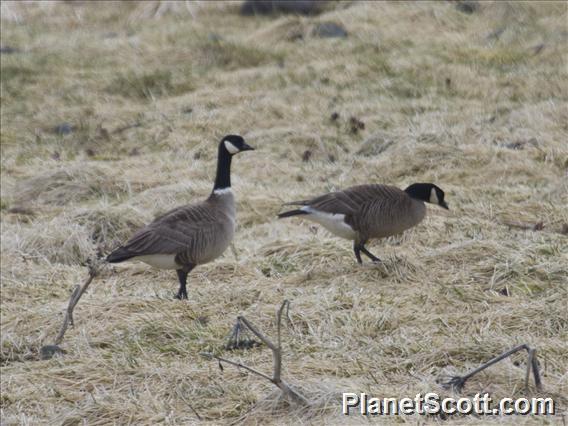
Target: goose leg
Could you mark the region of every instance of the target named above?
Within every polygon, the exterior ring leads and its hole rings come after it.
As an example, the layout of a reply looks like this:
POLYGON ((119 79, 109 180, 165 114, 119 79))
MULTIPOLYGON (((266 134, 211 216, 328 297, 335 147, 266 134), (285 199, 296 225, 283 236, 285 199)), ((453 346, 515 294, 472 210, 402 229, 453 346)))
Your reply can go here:
POLYGON ((361 264, 362 264, 361 254, 361 246, 356 242, 354 242, 353 249, 358 263, 361 264))
POLYGON ((186 286, 187 282, 187 278, 188 272, 182 269, 177 269, 179 270, 176 270, 180 284, 180 286, 177 294, 174 298, 182 300, 183 299, 188 299, 187 291, 186 286))
POLYGON ((364 245, 361 245, 360 248, 361 252, 371 259, 371 261, 375 262, 377 263, 382 261, 377 257, 375 256, 364 247, 364 245))
POLYGON ((376 262, 381 262, 381 260, 366 249, 364 245, 365 245, 366 241, 364 242, 359 242, 361 243, 354 242, 354 246, 353 247, 356 258, 358 263, 362 265, 361 253, 365 254, 371 261, 376 262))

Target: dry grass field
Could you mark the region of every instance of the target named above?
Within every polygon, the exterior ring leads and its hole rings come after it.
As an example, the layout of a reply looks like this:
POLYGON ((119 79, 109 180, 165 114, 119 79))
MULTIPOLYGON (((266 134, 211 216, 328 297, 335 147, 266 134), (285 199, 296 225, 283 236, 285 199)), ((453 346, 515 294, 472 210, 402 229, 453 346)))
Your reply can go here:
POLYGON ((157 4, 69 2, 34 4, 2 3, 1 108, 1 405, 2 425, 77 424, 343 424, 347 423, 552 424, 566 422, 568 398, 568 23, 567 3, 482 3, 470 14, 458 10, 454 2, 384 3, 356 1, 330 4, 320 16, 242 17, 237 3, 180 3, 155 13, 157 4), (69 329, 63 342, 64 355, 40 361, 39 350, 57 334, 70 293, 87 275, 86 261, 114 249, 138 227, 171 208, 207 197, 213 185, 217 142, 225 133, 240 133, 258 150, 238 156, 233 163, 233 186, 238 202, 238 227, 233 248, 215 262, 197 268, 188 279, 189 302, 172 299, 178 287, 176 274, 135 263, 105 266, 75 310, 75 327, 69 329), (444 188, 450 211, 429 206, 426 221, 402 235, 368 246, 384 263, 357 265, 350 244, 301 219, 276 221, 281 203, 367 182, 405 185, 426 181, 444 188), (545 389, 524 388, 525 356, 520 353, 471 379, 460 395, 488 392, 495 398, 549 396, 557 400, 557 417, 438 417, 344 418, 340 413, 341 392, 366 392, 379 397, 403 397, 431 391, 456 396, 439 383, 446 377, 465 372, 522 342, 537 349, 545 389), (199 353, 212 352, 270 373, 273 359, 267 346, 224 352, 225 337, 240 313, 274 337, 275 312, 286 298, 292 303, 283 328, 283 377, 313 402, 303 409, 278 400, 275 386, 242 370, 202 358, 199 353), (312 32, 318 22, 339 22, 349 32, 347 38, 319 38, 312 32))

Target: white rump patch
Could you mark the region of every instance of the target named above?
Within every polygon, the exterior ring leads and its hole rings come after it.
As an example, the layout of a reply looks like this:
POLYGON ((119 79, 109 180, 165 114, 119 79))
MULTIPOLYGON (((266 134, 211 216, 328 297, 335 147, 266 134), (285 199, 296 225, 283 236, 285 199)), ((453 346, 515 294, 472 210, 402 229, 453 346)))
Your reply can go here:
POLYGON ((216 195, 220 195, 231 194, 232 192, 232 191, 231 187, 226 187, 228 188, 224 188, 216 189, 212 192, 216 195))
POLYGON ((225 147, 230 154, 235 154, 241 151, 233 144, 229 141, 225 140, 224 143, 225 147))
POLYGON ((351 240, 356 240, 356 232, 344 220, 346 215, 342 214, 336 214, 319 211, 308 206, 306 206, 301 208, 301 210, 310 213, 304 217, 321 225, 330 232, 340 237, 351 240))
POLYGON ((175 261, 175 254, 156 254, 152 255, 148 255, 138 256, 133 259, 136 260, 141 261, 153 267, 160 269, 178 269, 181 267, 175 261))
POLYGON ((439 204, 439 201, 435 188, 432 188, 431 191, 429 201, 429 203, 435 204, 439 204))

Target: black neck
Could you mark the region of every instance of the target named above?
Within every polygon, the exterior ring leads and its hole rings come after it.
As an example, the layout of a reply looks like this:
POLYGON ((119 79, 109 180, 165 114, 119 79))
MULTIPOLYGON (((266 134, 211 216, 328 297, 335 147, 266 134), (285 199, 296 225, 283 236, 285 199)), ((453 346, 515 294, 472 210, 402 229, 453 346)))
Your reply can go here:
POLYGON ((221 143, 219 147, 217 167, 216 176, 213 190, 222 189, 231 187, 230 176, 230 172, 231 160, 232 156, 229 153, 221 143))

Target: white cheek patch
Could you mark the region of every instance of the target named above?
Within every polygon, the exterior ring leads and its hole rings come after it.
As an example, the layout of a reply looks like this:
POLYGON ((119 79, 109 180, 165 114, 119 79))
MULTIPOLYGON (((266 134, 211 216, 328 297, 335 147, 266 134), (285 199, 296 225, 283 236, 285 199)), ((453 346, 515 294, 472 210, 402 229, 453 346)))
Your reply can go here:
POLYGON ((224 141, 224 143, 225 147, 230 154, 235 154, 239 152, 240 150, 234 145, 229 141, 224 141))
POLYGON ((439 201, 435 188, 432 188, 431 191, 429 201, 429 203, 435 204, 439 204, 439 201))

